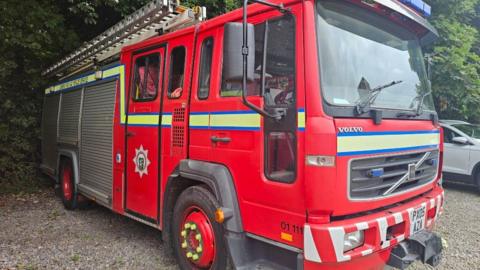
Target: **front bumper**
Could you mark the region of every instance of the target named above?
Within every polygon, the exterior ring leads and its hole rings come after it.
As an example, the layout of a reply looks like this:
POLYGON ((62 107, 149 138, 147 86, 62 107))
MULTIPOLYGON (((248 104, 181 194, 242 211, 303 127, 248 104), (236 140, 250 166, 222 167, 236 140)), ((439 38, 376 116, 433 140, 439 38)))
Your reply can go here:
POLYGON ((361 267, 358 269, 367 269, 366 265, 377 266, 381 264, 382 268, 389 260, 391 251, 397 244, 411 237, 410 232, 411 231, 410 224, 414 210, 419 207, 425 206, 427 212, 424 226, 427 231, 431 231, 436 220, 443 210, 444 192, 440 187, 436 187, 435 189, 411 201, 400 204, 392 208, 372 214, 347 220, 337 221, 326 224, 305 224, 304 229, 304 247, 305 269, 323 269, 325 265, 329 269, 339 268, 337 269, 354 269, 351 265, 361 267), (364 245, 348 252, 343 253, 343 243, 345 234, 358 230, 364 230, 365 238, 364 245))

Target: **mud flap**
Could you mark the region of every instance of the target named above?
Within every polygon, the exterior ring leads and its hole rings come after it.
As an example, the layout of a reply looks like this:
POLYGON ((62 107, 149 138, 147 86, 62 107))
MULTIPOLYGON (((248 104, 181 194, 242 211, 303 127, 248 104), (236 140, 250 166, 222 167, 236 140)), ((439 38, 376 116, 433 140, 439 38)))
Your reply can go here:
POLYGON ((441 238, 432 232, 423 231, 416 234, 407 240, 400 243, 392 250, 388 264, 390 266, 400 269, 406 269, 410 264, 416 260, 419 260, 430 265, 435 267, 439 264, 441 259, 442 245, 441 238))

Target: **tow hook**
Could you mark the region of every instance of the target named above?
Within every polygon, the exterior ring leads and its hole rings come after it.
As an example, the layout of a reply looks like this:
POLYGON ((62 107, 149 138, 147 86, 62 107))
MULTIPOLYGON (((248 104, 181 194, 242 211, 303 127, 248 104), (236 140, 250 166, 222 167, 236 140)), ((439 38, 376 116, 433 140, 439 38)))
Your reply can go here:
POLYGON ((407 240, 400 243, 392 250, 389 260, 387 264, 392 267, 400 269, 406 269, 410 264, 416 260, 419 260, 434 267, 439 265, 441 260, 442 244, 441 238, 433 232, 423 231, 414 235, 407 240))

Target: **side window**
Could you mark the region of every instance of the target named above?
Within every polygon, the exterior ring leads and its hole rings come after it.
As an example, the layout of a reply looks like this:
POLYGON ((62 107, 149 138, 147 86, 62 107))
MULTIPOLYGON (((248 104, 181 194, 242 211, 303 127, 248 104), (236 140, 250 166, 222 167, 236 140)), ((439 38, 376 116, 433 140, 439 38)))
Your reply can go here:
POLYGON ((185 47, 181 46, 182 47, 177 47, 172 50, 170 58, 170 69, 168 93, 168 97, 172 99, 180 98, 182 96, 185 77, 185 61, 186 51, 185 47))
MULTIPOLYGON (((291 183, 296 180, 297 144, 296 136, 297 122, 296 116, 297 112, 295 99, 296 97, 296 89, 295 78, 296 74, 295 63, 295 48, 296 44, 295 35, 295 18, 289 14, 267 22, 266 27, 266 36, 265 79, 265 93, 263 93, 266 107, 282 107, 287 109, 287 117, 282 121, 275 121, 267 118, 264 125, 265 139, 265 174, 269 180, 287 183, 291 183)), ((262 66, 258 69, 262 70, 262 66)))
POLYGON ((135 68, 133 88, 133 99, 136 101, 146 101, 155 99, 157 95, 159 78, 160 64, 160 58, 159 54, 153 54, 137 58, 135 62, 135 68))
POLYGON ((295 91, 295 22, 293 16, 286 16, 268 22, 268 31, 266 60, 265 91, 266 104, 272 106, 287 106, 294 105, 295 91))
POLYGON ((199 80, 198 83, 198 99, 207 99, 209 95, 210 86, 211 80, 211 74, 213 55, 213 51, 214 41, 212 37, 209 37, 204 40, 202 44, 200 60, 199 80))
POLYGON ((295 180, 296 164, 295 162, 296 158, 296 143, 294 133, 282 131, 278 132, 277 131, 268 133, 266 149, 266 174, 269 179, 281 182, 291 182, 295 180))
POLYGON ((448 128, 444 128, 444 143, 453 143, 453 138, 458 137, 460 137, 461 136, 452 130, 448 128))
MULTIPOLYGON (((254 81, 249 83, 247 87, 247 93, 249 96, 256 95, 261 95, 262 74, 265 57, 265 93, 264 93, 267 106, 284 106, 294 104, 295 92, 295 24, 294 17, 289 15, 273 19, 261 24, 255 25, 255 77, 254 81)), ((222 79, 221 97, 241 96, 242 86, 242 82, 229 82, 222 79)))

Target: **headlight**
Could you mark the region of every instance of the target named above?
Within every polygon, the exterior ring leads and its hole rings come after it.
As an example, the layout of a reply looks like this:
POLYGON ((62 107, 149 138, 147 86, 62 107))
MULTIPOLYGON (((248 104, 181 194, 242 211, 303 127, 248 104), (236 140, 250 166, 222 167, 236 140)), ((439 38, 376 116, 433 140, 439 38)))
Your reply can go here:
POLYGON ((353 232, 345 234, 344 239, 344 252, 347 252, 363 245, 364 243, 364 231, 356 231, 354 232, 353 232))

